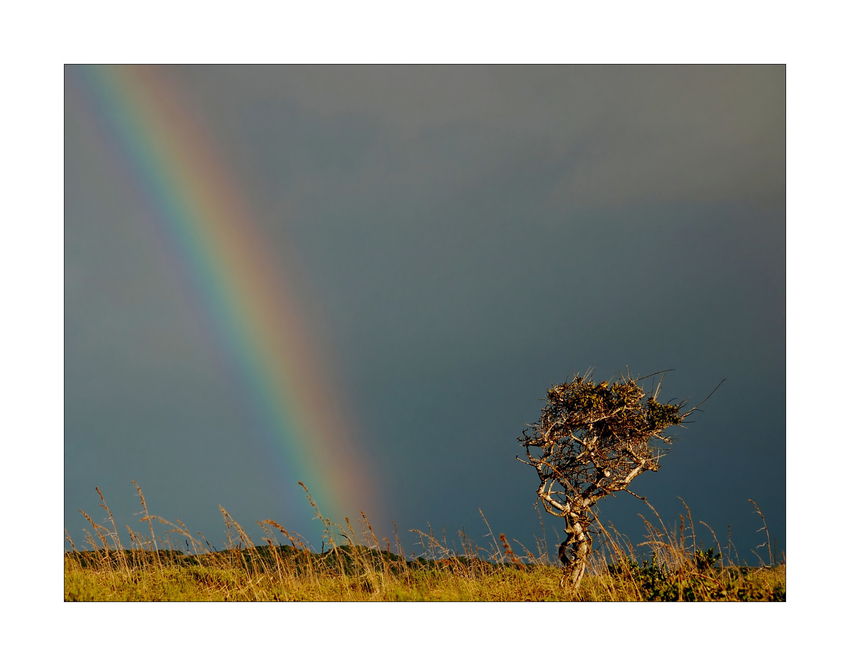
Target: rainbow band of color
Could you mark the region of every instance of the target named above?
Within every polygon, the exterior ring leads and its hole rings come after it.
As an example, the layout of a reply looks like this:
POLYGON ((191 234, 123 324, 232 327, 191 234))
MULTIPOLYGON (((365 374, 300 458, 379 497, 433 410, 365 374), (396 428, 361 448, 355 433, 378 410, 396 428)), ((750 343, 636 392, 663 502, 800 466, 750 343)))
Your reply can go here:
POLYGON ((72 69, 84 90, 103 144, 115 146, 122 173, 144 199, 192 281, 191 289, 200 299, 226 350, 244 375, 245 384, 288 484, 303 480, 324 515, 338 520, 344 515, 364 509, 374 514, 376 510, 362 460, 354 449, 344 423, 333 406, 339 403, 328 387, 328 373, 310 339, 309 330, 284 277, 266 249, 266 243, 236 181, 226 170, 213 146, 190 117, 174 86, 156 69, 140 66, 118 67, 85 66, 72 69))

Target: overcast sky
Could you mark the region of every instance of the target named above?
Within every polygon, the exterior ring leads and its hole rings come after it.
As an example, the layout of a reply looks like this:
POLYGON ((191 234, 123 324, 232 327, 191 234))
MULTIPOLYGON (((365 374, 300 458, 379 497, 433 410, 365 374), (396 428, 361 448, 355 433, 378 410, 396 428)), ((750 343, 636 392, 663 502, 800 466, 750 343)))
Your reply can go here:
MULTIPOLYGON (((379 498, 374 527, 390 536, 394 520, 410 549, 413 529, 445 529, 450 541, 461 528, 484 546, 482 510, 493 529, 532 547, 542 531, 534 507, 537 473, 516 461, 522 429, 537 418, 548 387, 592 368, 599 381, 630 369, 635 377, 670 368, 660 395, 696 404, 727 379, 684 431, 656 474, 644 474, 632 485, 673 525, 686 501, 695 520, 711 524, 725 548, 729 525, 739 554, 754 564, 761 523, 748 499, 757 501, 781 552, 785 546, 785 343, 785 68, 780 66, 208 67, 163 68, 185 104, 216 148, 257 218, 267 249, 299 270, 288 271, 313 335, 334 373, 334 393, 350 416, 352 434, 379 498)), ((65 144, 65 522, 75 538, 86 524, 77 509, 96 512, 98 485, 122 525, 139 510, 131 479, 141 484, 152 512, 184 523, 220 544, 224 533, 218 504, 247 528, 269 517, 313 536, 310 505, 287 503, 263 450, 249 405, 233 398, 240 381, 223 361, 229 353, 205 336, 204 312, 185 307, 187 287, 170 271, 133 187, 119 179, 89 130, 91 106, 77 71, 66 69, 65 144)), ((628 495, 603 501, 600 516, 638 543, 646 506, 628 495)), ((546 518, 549 547, 555 546, 559 521, 546 518)))

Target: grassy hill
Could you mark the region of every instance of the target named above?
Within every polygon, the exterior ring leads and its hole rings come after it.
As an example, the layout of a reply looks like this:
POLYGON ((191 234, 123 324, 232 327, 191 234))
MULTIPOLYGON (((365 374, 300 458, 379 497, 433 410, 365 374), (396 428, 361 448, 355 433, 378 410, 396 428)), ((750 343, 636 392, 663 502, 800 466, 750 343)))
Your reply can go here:
POLYGON ((697 547, 692 522, 689 536, 684 517, 678 534, 647 523, 650 558, 639 558, 634 548, 612 528, 598 527, 601 536, 588 571, 577 591, 564 586, 562 571, 545 552, 517 555, 504 534, 488 550, 478 546, 461 533, 459 550, 430 533, 419 532, 423 555, 407 557, 396 534, 394 553, 387 538, 381 545, 364 515, 359 536, 348 520, 344 528, 322 517, 330 550, 318 554, 306 546, 302 538, 270 520, 259 522, 266 535, 263 545, 255 545, 237 522, 222 508, 229 546, 220 551, 192 536, 183 524, 148 515, 143 495, 139 492, 151 536, 129 530, 130 549, 123 546, 109 508, 102 503, 112 527, 98 524, 83 512, 92 527, 86 538, 87 547, 79 550, 68 535, 70 550, 64 554, 64 597, 66 601, 785 601, 785 563, 777 564, 771 552, 769 566, 754 567, 740 566, 720 549, 697 547), (155 535, 154 522, 170 527, 164 535, 155 535), (186 550, 175 547, 175 538, 188 545, 186 550), (282 535, 290 544, 282 545, 278 540, 282 535))

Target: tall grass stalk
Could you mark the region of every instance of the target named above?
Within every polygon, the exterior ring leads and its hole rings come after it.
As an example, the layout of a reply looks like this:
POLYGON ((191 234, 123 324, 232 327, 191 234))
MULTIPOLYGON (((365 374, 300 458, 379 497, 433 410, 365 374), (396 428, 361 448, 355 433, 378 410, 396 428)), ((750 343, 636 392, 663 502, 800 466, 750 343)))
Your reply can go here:
POLYGON ((223 507, 219 507, 225 527, 226 549, 217 551, 201 533, 192 534, 185 524, 151 515, 140 487, 135 483, 150 537, 126 526, 129 548, 121 541, 113 514, 97 489, 109 526, 101 525, 81 510, 91 529, 84 530, 86 547, 79 549, 66 529, 65 600, 280 601, 528 601, 785 600, 785 565, 775 563, 767 534, 769 566, 749 567, 733 561, 731 536, 725 557, 712 528, 708 527, 718 551, 698 545, 693 519, 687 504, 677 530, 666 527, 657 512, 647 503, 655 520, 644 519, 646 539, 635 546, 611 525, 603 525, 595 515, 595 528, 599 539, 578 591, 562 586, 562 569, 547 551, 545 533, 537 541, 537 554, 500 532, 497 537, 482 511, 489 547, 478 546, 463 529, 450 541, 443 529, 439 538, 429 523, 426 530, 411 530, 418 538, 417 552, 406 555, 394 523, 395 553, 388 538, 380 540, 363 512, 355 525, 347 517, 341 526, 324 517, 305 486, 305 493, 324 529, 320 553, 302 537, 270 519, 257 522, 263 533, 261 545, 256 545, 245 530, 223 507))

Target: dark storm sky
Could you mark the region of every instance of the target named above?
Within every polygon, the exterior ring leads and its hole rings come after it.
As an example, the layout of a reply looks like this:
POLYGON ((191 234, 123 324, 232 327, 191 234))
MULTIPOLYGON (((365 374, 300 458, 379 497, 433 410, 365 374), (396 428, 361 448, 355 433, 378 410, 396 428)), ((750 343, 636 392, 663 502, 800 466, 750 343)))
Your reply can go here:
MULTIPOLYGON (((629 368, 636 377, 669 368, 661 396, 698 403, 725 377, 726 381, 679 438, 657 474, 644 474, 632 485, 672 524, 677 522, 682 500, 726 542, 728 524, 739 554, 755 564, 754 548, 765 539, 749 499, 757 501, 781 552, 785 546, 785 68, 780 66, 265 67, 176 67, 168 71, 207 128, 255 210, 269 244, 297 257, 299 289, 328 348, 384 509, 378 531, 388 536, 394 520, 408 545, 410 529, 445 528, 450 540, 462 528, 484 546, 482 509, 492 528, 533 548, 541 527, 534 508, 536 473, 514 460, 522 428, 537 418, 548 386, 591 368, 603 380, 629 368)), ((96 512, 98 485, 122 525, 139 510, 131 478, 140 483, 153 513, 181 521, 220 544, 224 529, 217 507, 222 504, 245 527, 267 518, 291 520, 295 530, 310 530, 310 506, 283 508, 263 458, 238 443, 254 434, 248 416, 218 379, 222 372, 194 314, 185 310, 135 204, 83 130, 85 109, 66 71, 65 162, 65 522, 75 539, 85 524, 77 509, 96 512)), ((644 504, 629 496, 603 501, 600 515, 636 542, 642 540, 644 504)), ((550 549, 560 526, 554 518, 546 520, 550 549)))

